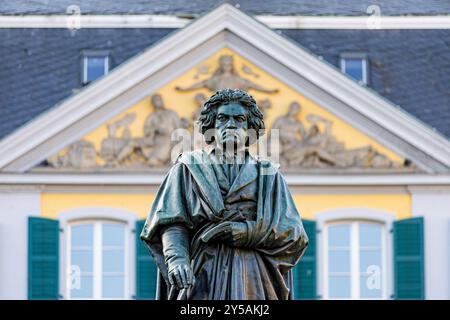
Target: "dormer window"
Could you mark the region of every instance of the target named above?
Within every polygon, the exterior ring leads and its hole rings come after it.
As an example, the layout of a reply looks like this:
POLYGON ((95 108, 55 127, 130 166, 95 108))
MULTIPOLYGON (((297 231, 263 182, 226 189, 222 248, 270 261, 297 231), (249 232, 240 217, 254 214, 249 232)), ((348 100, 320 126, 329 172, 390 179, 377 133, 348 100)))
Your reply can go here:
POLYGON ((83 52, 83 61, 82 65, 83 69, 82 76, 82 81, 83 85, 89 84, 91 82, 99 78, 108 73, 109 69, 109 56, 107 52, 83 52))
POLYGON ((364 84, 368 84, 368 65, 367 56, 363 54, 359 54, 355 53, 354 54, 348 53, 350 54, 342 54, 340 58, 340 63, 341 71, 345 73, 359 82, 364 84))

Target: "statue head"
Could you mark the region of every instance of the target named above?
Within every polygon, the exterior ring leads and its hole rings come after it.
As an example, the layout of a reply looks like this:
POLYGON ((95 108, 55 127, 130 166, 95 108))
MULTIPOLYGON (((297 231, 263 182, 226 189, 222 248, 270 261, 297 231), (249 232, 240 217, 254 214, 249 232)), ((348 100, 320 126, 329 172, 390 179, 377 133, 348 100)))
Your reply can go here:
POLYGON ((161 95, 157 93, 151 96, 151 102, 155 110, 160 110, 164 109, 164 103, 161 95))
POLYGON ((220 69, 222 73, 233 73, 234 71, 234 65, 233 56, 229 55, 221 55, 219 59, 219 69, 220 69))
POLYGON ((298 102, 294 101, 289 105, 288 116, 295 118, 297 118, 300 112, 301 108, 300 104, 298 102))
POLYGON ((201 111, 199 119, 199 130, 205 137, 206 143, 210 144, 214 143, 218 146, 224 146, 232 143, 236 150, 256 142, 258 138, 264 134, 265 127, 262 114, 253 97, 244 91, 237 89, 224 89, 218 91, 206 101, 201 111))

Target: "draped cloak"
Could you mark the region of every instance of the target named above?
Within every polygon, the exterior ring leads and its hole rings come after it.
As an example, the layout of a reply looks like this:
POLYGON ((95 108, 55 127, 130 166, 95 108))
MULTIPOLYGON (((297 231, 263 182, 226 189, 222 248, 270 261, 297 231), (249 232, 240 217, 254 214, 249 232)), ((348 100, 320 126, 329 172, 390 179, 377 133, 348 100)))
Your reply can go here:
POLYGON ((182 154, 167 175, 158 192, 141 234, 141 238, 146 244, 158 267, 157 299, 253 300, 258 299, 281 300, 293 299, 293 290, 292 269, 300 260, 308 244, 308 240, 299 215, 285 181, 276 165, 267 160, 263 160, 247 155, 237 174, 230 181, 225 164, 220 164, 215 161, 214 152, 197 150, 182 154), (160 229, 174 224, 183 225, 188 230, 190 246, 189 250, 191 266, 196 280, 194 286, 188 290, 177 290, 169 285, 162 247, 160 229), (226 220, 248 222, 248 240, 245 247, 234 247, 218 242, 205 242, 200 238, 213 227, 226 220))

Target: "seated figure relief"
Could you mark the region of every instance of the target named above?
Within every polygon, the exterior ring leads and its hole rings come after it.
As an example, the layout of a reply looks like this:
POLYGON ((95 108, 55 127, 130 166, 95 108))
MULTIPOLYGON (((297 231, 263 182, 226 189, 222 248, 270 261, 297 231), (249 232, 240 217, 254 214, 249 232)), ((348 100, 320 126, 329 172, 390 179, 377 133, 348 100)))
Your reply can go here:
POLYGON ((160 94, 154 94, 151 99, 154 110, 147 118, 144 125, 144 137, 137 140, 137 143, 146 160, 147 166, 161 166, 169 163, 173 143, 172 142, 172 134, 176 129, 183 128, 187 128, 189 125, 187 120, 180 118, 176 112, 166 107, 160 94))
POLYGON ((78 141, 69 146, 62 155, 58 154, 47 159, 46 165, 56 168, 74 168, 78 169, 91 168, 107 168, 122 167, 135 168, 156 167, 170 164, 170 158, 173 145, 172 138, 172 134, 176 129, 189 127, 189 123, 186 119, 180 118, 176 112, 166 107, 161 94, 155 94, 150 98, 154 110, 145 120, 142 137, 132 137, 129 126, 133 123, 136 117, 134 113, 127 114, 122 118, 107 125, 108 136, 102 140, 99 153, 96 151, 93 143, 85 140, 78 141), (97 155, 104 161, 103 165, 98 164, 96 160, 97 155))
POLYGON ((45 163, 49 166, 56 168, 66 168, 75 169, 94 168, 96 165, 96 158, 97 154, 94 145, 90 142, 82 139, 70 145, 66 150, 64 154, 57 154, 53 156, 48 158, 45 163))
POLYGON ((378 152, 370 145, 359 148, 350 149, 346 149, 344 144, 338 141, 332 134, 332 122, 318 115, 310 114, 306 116, 309 126, 308 130, 299 118, 301 107, 298 102, 292 102, 289 107, 287 114, 276 119, 271 129, 279 129, 280 157, 280 162, 285 166, 291 168, 379 168, 384 169, 401 167, 402 166, 392 161, 386 156, 378 152))

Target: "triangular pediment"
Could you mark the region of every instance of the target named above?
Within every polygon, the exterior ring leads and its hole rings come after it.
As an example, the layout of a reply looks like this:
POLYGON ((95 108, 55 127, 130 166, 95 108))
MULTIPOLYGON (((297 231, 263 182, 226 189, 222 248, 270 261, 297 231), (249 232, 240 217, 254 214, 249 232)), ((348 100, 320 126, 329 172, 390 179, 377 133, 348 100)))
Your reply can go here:
POLYGON ((200 101, 207 98, 222 85, 241 79, 260 106, 264 107, 266 125, 269 130, 275 126, 294 135, 295 130, 302 132, 281 150, 280 161, 288 171, 295 172, 308 169, 350 171, 380 170, 441 172, 449 170, 449 142, 389 103, 271 30, 229 5, 223 5, 125 63, 103 78, 24 127, 0 143, 2 154, 0 165, 3 171, 18 172, 33 170, 80 170, 84 171, 137 170, 159 170, 170 165, 171 147, 166 137, 159 135, 166 128, 181 127, 192 133, 194 115, 199 111, 200 101), (222 57, 232 57, 235 79, 230 82, 220 76, 220 62, 222 57), (156 95, 162 98, 164 112, 155 112, 151 99, 156 95), (300 105, 300 111, 292 116, 296 104, 300 105), (176 87, 192 88, 183 91, 176 87))

